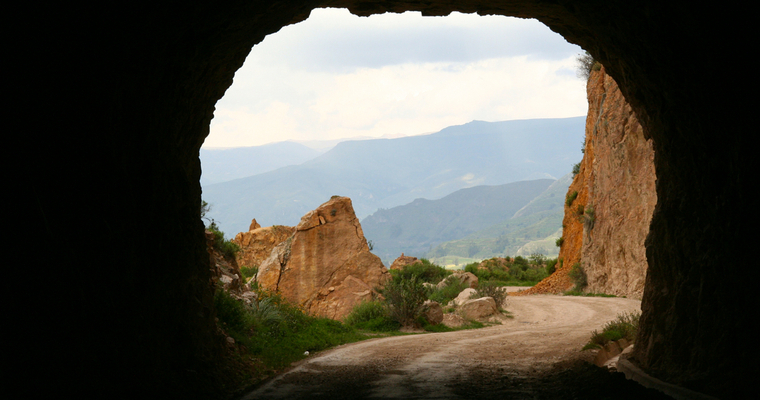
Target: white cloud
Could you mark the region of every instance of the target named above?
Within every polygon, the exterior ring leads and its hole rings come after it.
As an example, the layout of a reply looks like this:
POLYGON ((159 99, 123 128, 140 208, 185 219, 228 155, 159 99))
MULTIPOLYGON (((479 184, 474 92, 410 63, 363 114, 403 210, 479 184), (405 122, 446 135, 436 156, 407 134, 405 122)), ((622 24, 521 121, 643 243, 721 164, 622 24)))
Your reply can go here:
POLYGON ((358 18, 347 14, 347 10, 316 10, 305 23, 284 28, 254 48, 223 99, 219 101, 206 147, 249 146, 290 139, 306 140, 401 134, 408 135, 437 131, 447 126, 478 120, 495 121, 530 118, 579 116, 586 113, 585 84, 575 76, 575 55, 581 51, 536 21, 454 14, 449 17, 424 18, 411 13, 358 18), (421 34, 424 40, 414 45, 402 43, 398 32, 408 33, 407 42, 421 34), (379 46, 353 51, 365 39, 379 46), (460 54, 451 56, 450 48, 457 48, 460 54), (428 51, 419 55, 421 42, 428 51), (464 55, 462 49, 476 49, 464 55), (351 60, 339 54, 357 56, 351 60), (397 55, 390 44, 399 47, 397 55))

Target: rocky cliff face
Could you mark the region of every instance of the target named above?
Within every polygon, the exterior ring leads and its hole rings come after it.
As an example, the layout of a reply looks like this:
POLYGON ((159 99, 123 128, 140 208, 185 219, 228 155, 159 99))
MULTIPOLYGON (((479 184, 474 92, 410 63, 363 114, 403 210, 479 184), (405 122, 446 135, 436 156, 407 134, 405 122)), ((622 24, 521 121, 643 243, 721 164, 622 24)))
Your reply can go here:
POLYGON ((303 217, 292 235, 275 247, 268 258, 261 264, 257 277, 260 287, 278 291, 287 299, 314 314, 334 319, 343 319, 357 303, 371 299, 375 287, 385 282, 389 277, 388 271, 379 258, 370 252, 359 221, 356 217, 350 199, 346 197, 335 197, 303 217))
POLYGON ((553 275, 526 292, 539 293, 556 293, 570 289, 573 285, 567 274, 574 264, 579 263, 586 272, 588 283, 585 291, 621 295, 638 298, 642 297, 647 267, 647 262, 644 245, 656 201, 653 142, 644 138, 643 130, 631 108, 625 100, 616 83, 603 69, 592 72, 587 85, 587 94, 589 103, 583 159, 578 172, 568 190, 563 227, 563 243, 558 257, 564 262, 553 275))
POLYGON ((277 225, 261 228, 254 219, 248 232, 239 232, 233 240, 241 249, 236 256, 237 265, 252 267, 261 265, 269 256, 274 248, 279 244, 283 242, 295 232, 295 228, 286 226, 277 225))
POLYGON ((625 100, 616 83, 603 69, 592 73, 587 88, 590 106, 587 119, 586 138, 586 156, 591 155, 589 162, 585 163, 583 176, 588 194, 584 203, 586 212, 583 218, 583 237, 580 260, 588 278, 587 291, 642 298, 647 268, 645 243, 657 198, 655 190, 654 152, 651 140, 645 139, 643 130, 630 106, 625 100))

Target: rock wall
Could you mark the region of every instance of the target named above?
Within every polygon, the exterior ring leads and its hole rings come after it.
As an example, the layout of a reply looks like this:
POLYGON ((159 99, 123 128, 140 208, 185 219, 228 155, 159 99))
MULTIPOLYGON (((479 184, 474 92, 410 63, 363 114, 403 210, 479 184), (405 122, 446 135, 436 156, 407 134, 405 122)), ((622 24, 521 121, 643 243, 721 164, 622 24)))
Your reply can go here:
POLYGON ((280 292, 285 298, 311 313, 338 320, 343 319, 357 303, 372 298, 375 287, 384 283, 389 277, 389 272, 380 259, 370 252, 359 221, 356 217, 350 199, 346 197, 335 197, 303 217, 292 235, 274 248, 270 255, 260 266, 257 278, 261 288, 280 292))
MULTIPOLYGON (((643 130, 630 106, 626 101, 613 78, 608 75, 603 68, 599 71, 592 71, 587 87, 589 106, 586 130, 586 148, 582 165, 583 173, 578 176, 583 182, 583 198, 576 199, 577 204, 584 207, 583 223, 572 224, 575 229, 564 235, 566 241, 572 243, 574 255, 577 254, 578 236, 582 236, 582 247, 580 253, 580 261, 588 280, 587 292, 612 294, 642 299, 647 267, 645 243, 657 198, 655 190, 654 152, 651 139, 645 139, 643 130)), ((573 206, 565 211, 574 214, 573 206)))
POLYGON ((643 130, 630 106, 625 100, 615 81, 603 68, 597 71, 592 71, 587 84, 587 94, 589 105, 585 131, 584 156, 567 194, 563 222, 563 241, 558 258, 563 262, 553 275, 521 294, 540 293, 560 293, 573 287, 573 283, 567 275, 573 265, 579 263, 586 273, 588 282, 585 292, 612 294, 637 298, 642 298, 647 267, 647 262, 644 244, 656 202, 654 162, 654 153, 651 140, 644 137, 643 130))

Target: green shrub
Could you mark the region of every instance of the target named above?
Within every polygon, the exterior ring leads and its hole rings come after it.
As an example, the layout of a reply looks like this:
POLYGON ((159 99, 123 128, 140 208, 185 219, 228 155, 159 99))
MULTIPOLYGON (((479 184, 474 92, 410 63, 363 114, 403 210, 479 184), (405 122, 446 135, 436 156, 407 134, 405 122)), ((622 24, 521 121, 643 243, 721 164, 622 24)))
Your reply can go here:
POLYGON ((377 332, 385 332, 399 330, 400 324, 388 316, 388 311, 382 301, 369 301, 363 302, 355 306, 351 313, 344 319, 345 323, 358 329, 362 329, 377 332))
POLYGON ((399 270, 391 270, 391 275, 396 279, 408 280, 414 277, 420 282, 437 283, 439 282, 452 273, 444 268, 432 263, 428 260, 423 258, 419 262, 406 266, 399 270))
POLYGON ((581 163, 580 162, 576 164, 575 163, 572 170, 573 176, 574 178, 580 171, 580 167, 581 163))
POLYGON ((594 226, 595 222, 595 212, 593 206, 587 206, 584 213, 584 227, 588 231, 592 230, 594 226))
POLYGON ((571 268, 568 275, 571 279, 575 285, 574 290, 580 291, 587 286, 587 276, 580 263, 575 263, 571 268))
POLYGON ((214 240, 213 247, 222 254, 226 258, 234 259, 236 254, 240 251, 240 247, 233 242, 225 239, 223 232, 219 230, 217 225, 213 221, 207 229, 214 234, 214 240))
POLYGON ((252 278, 256 276, 258 272, 258 266, 243 266, 239 268, 241 269, 240 270, 243 278, 247 280, 247 279, 252 278))
POLYGON ((578 192, 576 191, 574 191, 570 193, 569 192, 566 198, 566 204, 569 208, 571 206, 574 201, 577 197, 578 196, 578 192))
POLYGON ((415 274, 407 279, 402 279, 400 275, 395 275, 380 291, 385 298, 386 306, 389 316, 396 321, 402 326, 414 326, 418 324, 417 320, 422 314, 424 301, 427 300, 427 292, 420 279, 415 274))
POLYGON ((468 287, 465 283, 461 282, 457 279, 451 279, 447 278, 446 283, 443 287, 430 289, 429 288, 428 299, 435 301, 443 305, 445 305, 458 296, 462 291, 468 287))
POLYGON ((564 242, 564 237, 559 237, 555 242, 556 247, 561 247, 564 242))
POLYGON ((485 282, 478 285, 477 291, 473 293, 470 298, 478 298, 489 297, 493 298, 498 308, 501 309, 504 302, 506 300, 507 294, 506 290, 503 289, 503 286, 500 286, 491 282, 485 282))
POLYGON ((548 276, 552 274, 556 271, 556 266, 558 262, 558 261, 557 257, 553 259, 549 259, 546 264, 545 269, 547 277, 548 276))
POLYGON ((638 329, 640 317, 640 313, 636 312, 620 313, 616 319, 607 323, 603 328, 601 333, 596 330, 593 331, 590 339, 583 349, 599 348, 611 341, 619 340, 624 338, 630 342, 634 342, 638 329))

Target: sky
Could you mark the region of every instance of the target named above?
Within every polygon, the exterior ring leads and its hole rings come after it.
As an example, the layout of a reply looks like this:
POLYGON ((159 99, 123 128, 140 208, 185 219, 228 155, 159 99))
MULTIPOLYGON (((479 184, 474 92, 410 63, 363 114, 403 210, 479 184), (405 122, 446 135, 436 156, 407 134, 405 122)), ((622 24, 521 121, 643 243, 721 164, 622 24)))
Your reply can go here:
POLYGON ((284 27, 254 47, 223 98, 218 102, 204 148, 216 148, 254 146, 288 140, 305 141, 365 137, 396 137, 436 132, 448 126, 464 124, 473 120, 500 121, 520 119, 572 117, 586 115, 585 81, 576 76, 576 58, 583 51, 536 20, 454 13, 446 17, 422 17, 420 13, 386 14, 363 17, 354 16, 345 9, 315 9, 304 22, 284 27))

